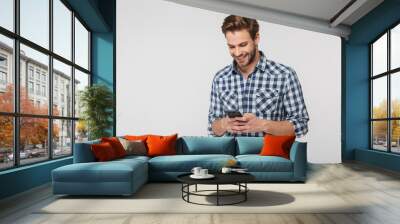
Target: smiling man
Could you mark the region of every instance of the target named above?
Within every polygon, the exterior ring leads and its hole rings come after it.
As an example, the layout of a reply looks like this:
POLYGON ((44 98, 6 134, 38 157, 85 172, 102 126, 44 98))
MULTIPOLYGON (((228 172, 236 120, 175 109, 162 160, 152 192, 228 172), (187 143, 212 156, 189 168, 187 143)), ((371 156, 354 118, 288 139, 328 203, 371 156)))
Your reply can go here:
POLYGON ((267 59, 264 53, 257 48, 260 40, 259 26, 256 20, 239 16, 230 15, 223 21, 222 31, 227 41, 229 52, 233 58, 233 63, 218 71, 213 80, 212 85, 210 105, 208 117, 208 128, 209 134, 216 136, 226 135, 231 136, 262 136, 267 133, 273 135, 295 135, 299 137, 305 135, 308 131, 308 124, 309 119, 300 84, 295 71, 289 67, 267 59), (232 118, 227 117, 227 111, 239 111, 244 116, 232 118))

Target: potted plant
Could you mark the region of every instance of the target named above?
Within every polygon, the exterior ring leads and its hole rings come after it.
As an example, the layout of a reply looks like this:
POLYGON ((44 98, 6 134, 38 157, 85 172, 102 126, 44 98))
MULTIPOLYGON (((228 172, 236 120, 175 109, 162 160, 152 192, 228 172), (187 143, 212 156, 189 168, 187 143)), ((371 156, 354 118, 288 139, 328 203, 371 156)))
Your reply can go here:
POLYGON ((86 87, 80 94, 80 100, 79 105, 82 110, 82 117, 83 122, 79 122, 80 126, 85 125, 87 128, 89 141, 90 140, 96 139, 107 136, 111 136, 108 130, 112 125, 112 119, 114 103, 113 100, 113 95, 109 88, 104 85, 100 84, 96 84, 86 87))

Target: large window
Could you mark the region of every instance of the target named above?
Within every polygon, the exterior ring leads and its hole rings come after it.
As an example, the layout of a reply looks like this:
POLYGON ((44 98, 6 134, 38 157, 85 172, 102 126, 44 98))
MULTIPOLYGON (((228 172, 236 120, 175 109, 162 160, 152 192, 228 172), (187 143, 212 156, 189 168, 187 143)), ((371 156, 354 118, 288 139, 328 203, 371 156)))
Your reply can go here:
POLYGON ((53 159, 72 155, 74 142, 87 139, 86 125, 80 121, 79 92, 86 86, 90 85, 90 32, 86 26, 63 0, 0 0, 1 11, 0 16, 0 170, 8 169, 53 159), (20 22, 14 25, 14 21, 20 22))
POLYGON ((390 29, 382 35, 370 45, 371 59, 371 92, 371 149, 395 153, 400 153, 400 23, 398 25, 390 29))

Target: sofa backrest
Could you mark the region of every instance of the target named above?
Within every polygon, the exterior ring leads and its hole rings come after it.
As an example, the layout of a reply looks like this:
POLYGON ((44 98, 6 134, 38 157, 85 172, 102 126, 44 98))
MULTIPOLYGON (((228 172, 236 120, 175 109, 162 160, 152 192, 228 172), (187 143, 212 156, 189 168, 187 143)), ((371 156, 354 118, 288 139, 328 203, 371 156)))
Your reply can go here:
POLYGON ((235 139, 232 137, 226 137, 192 136, 183 136, 178 139, 177 146, 177 154, 187 154, 191 155, 198 154, 220 154, 235 155, 235 139))
MULTIPOLYGON (((178 138, 176 147, 177 149, 177 154, 186 154, 190 155, 203 154, 221 154, 232 155, 255 154, 259 154, 263 146, 264 141, 264 137, 222 137, 200 136, 184 136, 178 138)), ((95 158, 91 150, 90 145, 95 144, 100 142, 100 140, 92 140, 94 141, 89 141, 75 144, 74 153, 74 163, 90 162, 94 162, 95 158)))
POLYGON ((262 137, 236 137, 236 155, 251 154, 259 154, 263 146, 264 140, 264 138, 262 137))
POLYGON ((88 141, 79 143, 75 143, 74 151, 73 156, 73 163, 77 163, 94 162, 96 161, 94 155, 91 150, 91 145, 100 143, 100 140, 94 140, 92 141, 88 141))

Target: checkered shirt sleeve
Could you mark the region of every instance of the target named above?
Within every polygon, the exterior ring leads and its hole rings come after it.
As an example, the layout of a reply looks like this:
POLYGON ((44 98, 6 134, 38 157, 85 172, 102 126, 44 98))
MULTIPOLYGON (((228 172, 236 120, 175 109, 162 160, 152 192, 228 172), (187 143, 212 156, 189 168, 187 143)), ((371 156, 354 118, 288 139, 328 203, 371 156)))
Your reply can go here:
POLYGON ((215 78, 213 79, 210 98, 210 104, 208 116, 208 134, 214 136, 216 135, 213 133, 211 125, 216 120, 223 117, 224 115, 222 104, 220 101, 219 94, 218 96, 217 84, 215 78))
POLYGON ((286 119, 294 125, 296 137, 300 137, 305 135, 308 131, 308 125, 309 117, 304 100, 301 86, 296 73, 293 69, 290 69, 290 72, 286 80, 285 85, 285 92, 283 100, 285 112, 286 112, 286 119))

